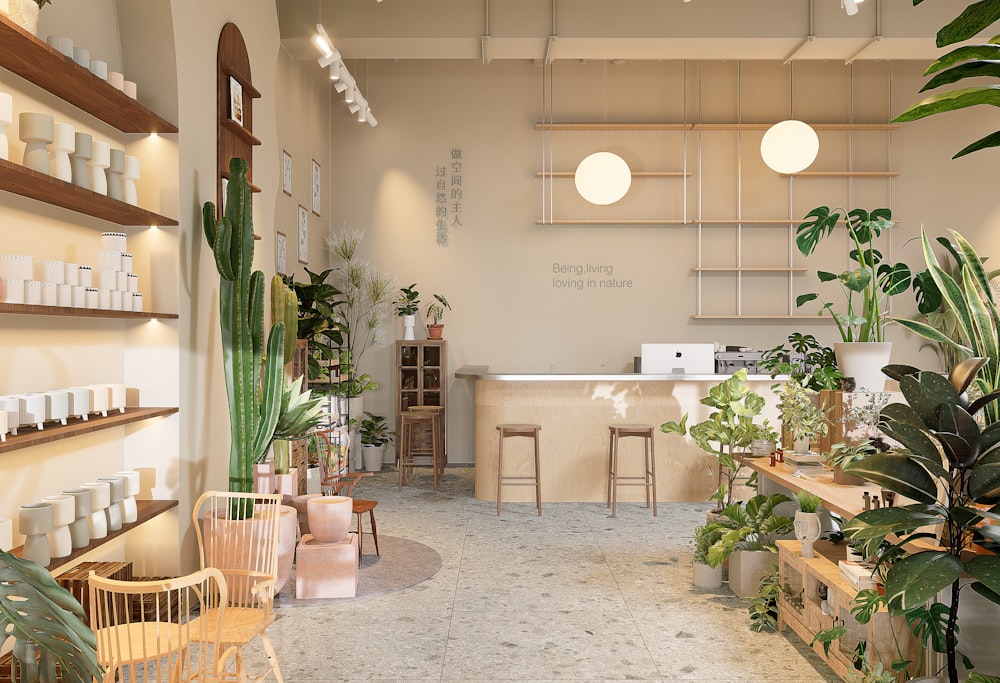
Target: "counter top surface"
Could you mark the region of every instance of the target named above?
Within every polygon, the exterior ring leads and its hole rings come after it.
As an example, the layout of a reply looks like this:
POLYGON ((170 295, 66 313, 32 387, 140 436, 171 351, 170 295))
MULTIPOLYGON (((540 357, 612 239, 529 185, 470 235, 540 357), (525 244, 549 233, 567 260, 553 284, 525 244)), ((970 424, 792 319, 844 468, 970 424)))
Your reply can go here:
MULTIPOLYGON (((733 375, 727 374, 652 374, 628 373, 542 373, 489 372, 489 365, 467 365, 459 368, 455 373, 455 378, 496 381, 703 381, 718 382, 733 375)), ((750 381, 780 381, 788 378, 783 376, 772 377, 766 374, 751 374, 746 378, 750 381)))

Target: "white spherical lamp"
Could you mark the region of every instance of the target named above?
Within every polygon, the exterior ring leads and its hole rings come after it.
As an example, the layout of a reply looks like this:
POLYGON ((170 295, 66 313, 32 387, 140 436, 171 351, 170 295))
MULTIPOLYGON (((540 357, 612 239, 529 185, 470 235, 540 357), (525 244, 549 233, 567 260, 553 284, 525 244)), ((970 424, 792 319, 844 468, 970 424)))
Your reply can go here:
POLYGON ((796 120, 786 120, 771 126, 765 133, 761 141, 761 153, 764 163, 775 172, 787 174, 798 173, 813 163, 819 151, 819 140, 815 131, 806 123, 796 120))
POLYGON ((631 184, 631 172, 627 163, 618 155, 608 152, 598 152, 588 156, 581 161, 575 172, 575 183, 578 193, 588 202, 598 205, 608 205, 618 201, 628 192, 631 184))

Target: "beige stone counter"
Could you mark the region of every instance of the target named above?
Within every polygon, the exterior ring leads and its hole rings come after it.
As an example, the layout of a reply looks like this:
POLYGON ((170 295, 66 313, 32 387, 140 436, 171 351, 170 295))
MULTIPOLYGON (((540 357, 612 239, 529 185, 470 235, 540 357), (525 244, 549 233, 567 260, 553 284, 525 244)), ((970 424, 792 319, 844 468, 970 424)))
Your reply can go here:
MULTIPOLYGON (((497 425, 503 423, 535 423, 541 425, 540 440, 541 483, 543 502, 606 502, 609 425, 616 423, 646 423, 654 426, 658 501, 703 501, 718 488, 717 460, 697 447, 690 438, 660 433, 658 428, 664 421, 679 420, 684 412, 690 413, 689 425, 707 417, 709 409, 698 402, 725 375, 558 374, 488 373, 486 366, 468 366, 456 372, 456 378, 475 381, 475 497, 485 500, 496 500, 497 425)), ((529 474, 531 460, 530 439, 514 438, 505 443, 505 474, 529 474)), ((620 471, 623 476, 640 473, 642 439, 627 438, 620 445, 620 471)), ((533 501, 533 487, 504 487, 504 501, 533 501)), ((642 487, 619 488, 619 501, 645 500, 642 487)), ((759 393, 768 394, 772 380, 768 375, 750 377, 759 393)))

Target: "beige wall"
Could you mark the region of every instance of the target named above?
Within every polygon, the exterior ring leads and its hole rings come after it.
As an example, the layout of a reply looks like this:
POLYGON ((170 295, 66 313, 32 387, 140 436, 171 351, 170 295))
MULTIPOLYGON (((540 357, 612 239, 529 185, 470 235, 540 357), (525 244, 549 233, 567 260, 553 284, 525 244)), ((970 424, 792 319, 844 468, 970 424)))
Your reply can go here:
MULTIPOLYGON (((452 370, 466 363, 488 363, 493 371, 619 372, 629 368, 643 341, 717 342, 769 348, 794 330, 813 333, 829 344, 837 335, 830 322, 691 320, 697 309, 697 277, 689 271, 699 255, 697 226, 540 226, 542 187, 534 172, 540 170, 543 136, 533 128, 542 115, 542 69, 527 62, 349 61, 381 125, 373 129, 355 122, 335 95, 333 134, 337 160, 333 180, 334 220, 369 231, 364 250, 377 266, 417 285, 425 300, 433 292, 445 293, 455 308, 445 320, 452 370), (464 152, 464 226, 450 229, 447 247, 435 243, 434 166, 448 163, 450 150, 457 146, 464 152), (615 278, 633 280, 631 289, 556 289, 552 264, 612 265, 615 278)), ((915 244, 904 245, 924 223, 933 235, 957 227, 986 254, 997 252, 997 214, 984 180, 996 159, 988 153, 954 162, 949 158, 964 142, 993 129, 988 114, 971 112, 910 124, 893 133, 821 133, 821 152, 815 170, 881 170, 891 168, 903 174, 894 180, 797 179, 793 186, 763 166, 758 153, 761 132, 688 134, 686 146, 682 133, 555 133, 553 153, 555 170, 572 170, 585 154, 603 149, 615 150, 639 170, 682 170, 686 157, 689 180, 637 180, 625 199, 609 208, 588 207, 576 197, 570 180, 555 180, 555 217, 684 217, 763 218, 800 217, 817 205, 891 206, 901 222, 893 232, 891 252, 916 266, 921 261, 915 244)), ((788 68, 776 62, 628 62, 624 64, 556 62, 552 81, 554 118, 558 121, 614 122, 679 120, 710 122, 773 122, 794 115, 814 122, 885 121, 915 99, 923 63, 856 62, 853 69, 837 62, 796 62, 791 88, 788 68)), ((832 241, 812 257, 789 256, 789 227, 743 227, 741 248, 744 265, 789 265, 842 270, 846 264, 844 241, 832 241)), ((743 296, 743 313, 780 312, 796 294, 816 289, 814 272, 788 276, 747 276, 743 296)), ((471 388, 459 379, 450 388, 450 461, 473 461, 471 388)), ((738 250, 735 226, 702 228, 703 265, 734 265, 738 250)), ((701 302, 705 313, 733 313, 737 302, 731 276, 706 276, 701 302)), ((894 361, 931 364, 934 358, 899 328, 890 328, 894 361)), ((391 344, 370 355, 367 370, 390 388, 393 380, 391 344)), ((382 389, 365 404, 376 413, 391 414, 390 390, 382 389)), ((896 312, 908 315, 914 308, 909 296, 896 298, 896 312)), ((388 338, 401 336, 396 322, 388 338)))

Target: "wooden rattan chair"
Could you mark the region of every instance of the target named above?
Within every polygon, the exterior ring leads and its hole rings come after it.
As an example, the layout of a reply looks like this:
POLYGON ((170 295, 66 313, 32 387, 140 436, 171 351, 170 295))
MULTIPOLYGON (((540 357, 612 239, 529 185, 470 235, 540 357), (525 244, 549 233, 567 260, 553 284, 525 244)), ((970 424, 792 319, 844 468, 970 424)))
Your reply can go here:
POLYGON ((101 683, 163 682, 178 683, 194 682, 208 683, 221 680, 225 661, 235 655, 235 648, 220 649, 220 637, 227 599, 225 579, 218 569, 206 568, 183 577, 153 581, 121 581, 102 577, 91 571, 88 579, 91 625, 96 637, 98 662, 106 669, 101 683), (196 618, 209 612, 214 618, 196 618))
MULTIPOLYGON (((274 588, 277 580, 278 538, 281 494, 250 494, 210 491, 203 494, 195 504, 192 515, 198 541, 201 566, 218 568, 225 577, 228 590, 228 602, 222 620, 220 640, 223 646, 236 646, 236 673, 227 671, 224 680, 261 682, 271 673, 279 683, 283 683, 277 658, 266 629, 275 619, 273 608, 274 588), (259 635, 269 667, 259 674, 249 674, 244 663, 243 648, 259 635)), ((210 609, 201 618, 215 619, 216 615, 210 609)))

